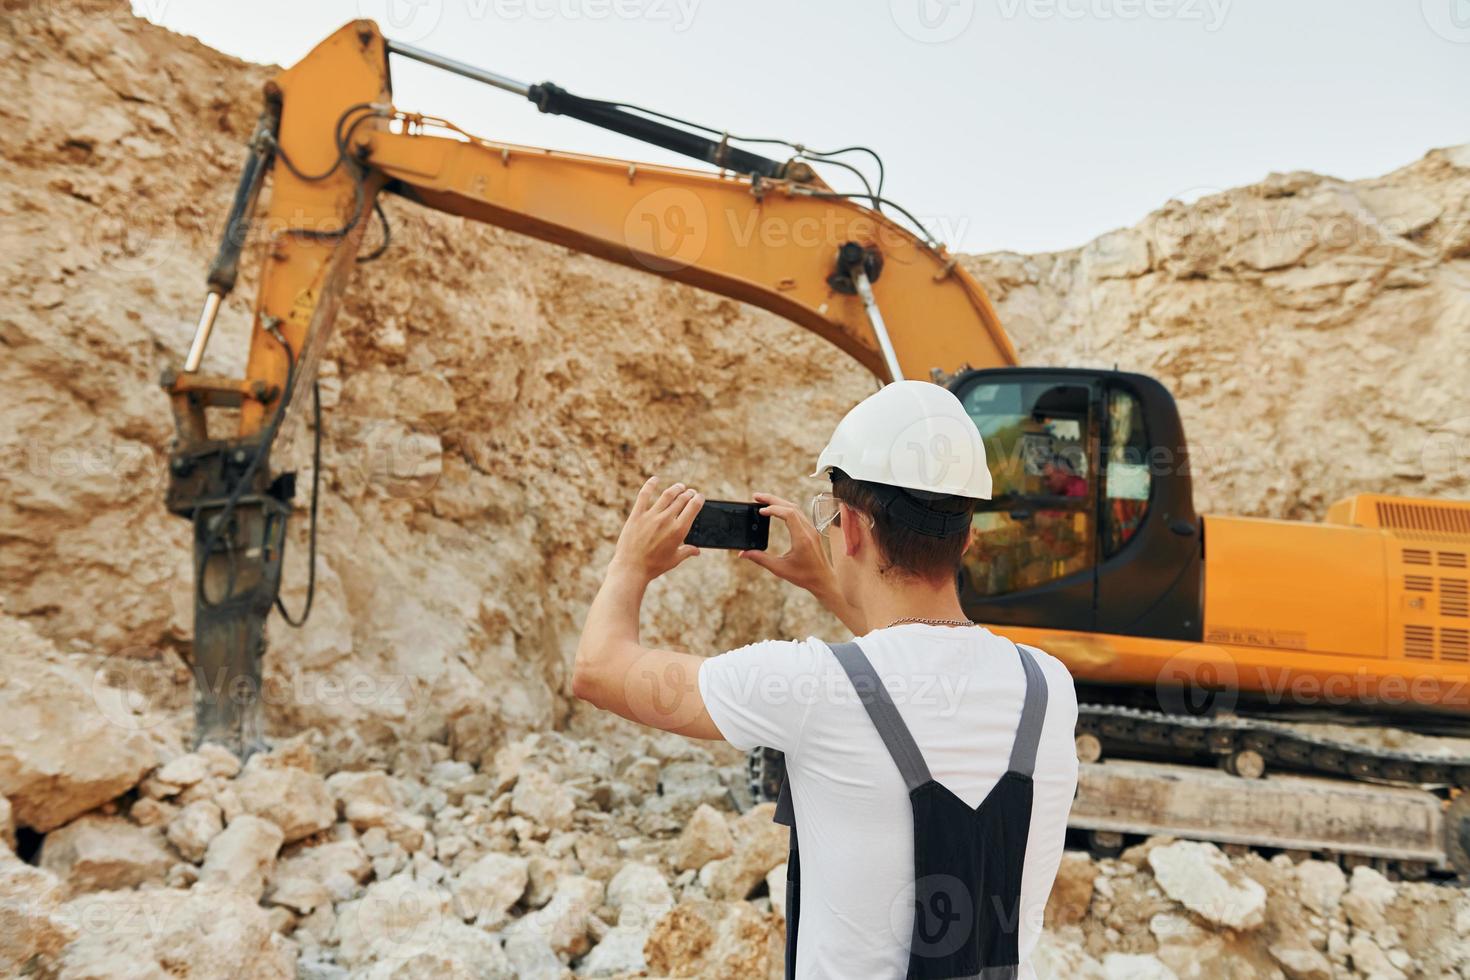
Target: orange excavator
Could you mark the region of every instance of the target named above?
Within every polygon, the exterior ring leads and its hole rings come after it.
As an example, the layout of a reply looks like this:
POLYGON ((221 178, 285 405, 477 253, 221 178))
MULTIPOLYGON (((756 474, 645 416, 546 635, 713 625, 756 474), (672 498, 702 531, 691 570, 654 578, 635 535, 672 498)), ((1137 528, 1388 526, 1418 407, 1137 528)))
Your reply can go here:
MULTIPOLYGON (((296 479, 271 467, 271 448, 291 410, 314 392, 316 367, 369 226, 387 223, 378 198, 386 192, 760 306, 817 333, 886 381, 906 376, 950 385, 982 432, 991 458, 996 496, 980 508, 959 585, 969 615, 1020 641, 1045 647, 1068 663, 1083 695, 1077 735, 1084 775, 1072 822, 1098 848, 1118 847, 1128 834, 1155 833, 1380 861, 1406 874, 1470 870, 1470 758, 1392 750, 1301 722, 1378 723, 1429 731, 1458 730, 1470 717, 1470 503, 1361 495, 1333 506, 1324 525, 1200 515, 1194 510, 1187 444, 1173 398, 1155 379, 1118 371, 1022 367, 983 289, 917 221, 889 200, 851 161, 863 146, 822 153, 792 142, 750 141, 628 104, 579 97, 551 83, 527 85, 384 37, 370 21, 345 25, 270 83, 207 286, 204 308, 183 367, 164 374, 177 425, 166 505, 194 525, 196 736, 247 751, 261 744, 258 699, 266 622, 273 607, 298 625, 277 597, 296 479), (391 103, 390 56, 414 59, 524 97, 544 112, 561 113, 696 159, 711 169, 699 171, 518 146, 470 135, 444 119, 398 109, 391 103), (259 287, 244 378, 208 377, 199 368, 223 299, 233 288, 245 243, 259 243, 259 287), (233 433, 211 435, 208 421, 222 409, 239 412, 233 433), (817 170, 856 175, 861 191, 837 192, 817 170), (760 155, 750 145, 784 145, 783 160, 760 155)), ((752 760, 757 791, 773 782, 780 760, 765 752, 752 760)))

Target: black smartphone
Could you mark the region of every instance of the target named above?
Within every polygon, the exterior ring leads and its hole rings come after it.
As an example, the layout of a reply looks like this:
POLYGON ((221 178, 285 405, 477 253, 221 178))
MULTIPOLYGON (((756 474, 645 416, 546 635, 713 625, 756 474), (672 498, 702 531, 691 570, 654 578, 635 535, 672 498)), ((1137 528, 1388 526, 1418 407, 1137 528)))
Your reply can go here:
POLYGON ((768 543, 770 518, 759 513, 762 503, 706 500, 686 535, 685 543, 704 548, 743 550, 766 550, 768 543))

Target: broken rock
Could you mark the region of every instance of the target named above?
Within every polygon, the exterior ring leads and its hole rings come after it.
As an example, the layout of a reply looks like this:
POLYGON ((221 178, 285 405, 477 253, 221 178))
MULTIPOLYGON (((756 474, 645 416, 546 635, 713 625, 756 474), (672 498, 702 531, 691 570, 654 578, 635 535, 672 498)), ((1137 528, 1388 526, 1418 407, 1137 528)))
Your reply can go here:
POLYGON ((594 911, 602 904, 604 891, 600 883, 584 876, 568 875, 559 880, 550 901, 543 907, 516 920, 508 929, 508 933, 530 932, 541 935, 554 951, 564 956, 574 958, 587 952, 591 945, 588 933, 589 919, 594 911))
POLYGON ((1153 848, 1148 855, 1148 860, 1158 884, 1168 896, 1209 922, 1235 929, 1257 928, 1264 920, 1266 893, 1262 886, 1231 865, 1229 859, 1213 844, 1184 840, 1153 848))
POLYGON ((210 842, 207 848, 199 883, 201 888, 230 888, 259 900, 273 871, 276 855, 283 841, 283 834, 277 825, 261 818, 246 814, 236 818, 210 842))
POLYGON ((456 911, 462 918, 483 927, 494 928, 503 922, 510 910, 524 895, 529 881, 529 870, 527 858, 493 852, 485 855, 460 873, 450 884, 456 911))
POLYGON ((42 847, 40 866, 61 878, 67 897, 90 891, 129 889, 148 882, 162 882, 175 860, 166 849, 161 833, 155 829, 140 827, 121 817, 88 814, 48 834, 42 847))
POLYGON ((63 948, 79 935, 76 925, 60 912, 65 890, 60 880, 45 870, 31 866, 9 855, 0 855, 0 976, 13 977, 24 976, 23 970, 46 968, 54 964, 63 948))
POLYGON ((695 809, 674 845, 672 856, 675 868, 679 870, 698 870, 710 861, 728 857, 734 852, 734 840, 723 814, 708 804, 702 804, 695 809))
POLYGON ((84 925, 75 941, 64 950, 60 976, 66 980, 116 980, 120 978, 158 978, 188 976, 189 980, 289 980, 295 976, 295 957, 292 947, 273 933, 267 912, 246 895, 228 889, 210 890, 147 889, 133 892, 105 892, 80 897, 63 907, 70 920, 84 925))
POLYGON ((179 811, 169 823, 167 829, 167 839, 183 857, 198 864, 203 859, 209 844, 223 829, 223 819, 220 807, 211 800, 196 800, 179 811))
POLYGON ((0 718, 0 794, 10 799, 16 824, 47 833, 133 788, 156 763, 156 751, 147 731, 151 719, 127 711, 129 692, 112 687, 105 667, 92 676, 63 661, 55 647, 22 621, 0 613, 0 718))
POLYGON ((316 774, 292 765, 270 764, 267 756, 253 756, 234 785, 244 811, 275 823, 281 830, 288 844, 330 827, 335 822, 336 810, 324 781, 316 774))
POLYGON ((575 804, 568 790, 540 769, 527 769, 521 773, 512 793, 511 803, 512 811, 549 830, 564 830, 571 826, 575 804))
POLYGON ((701 873, 701 881, 711 897, 735 900, 745 899, 773 868, 787 860, 789 849, 789 828, 773 822, 775 803, 764 803, 742 814, 734 823, 733 833, 735 848, 732 856, 707 864, 701 873))

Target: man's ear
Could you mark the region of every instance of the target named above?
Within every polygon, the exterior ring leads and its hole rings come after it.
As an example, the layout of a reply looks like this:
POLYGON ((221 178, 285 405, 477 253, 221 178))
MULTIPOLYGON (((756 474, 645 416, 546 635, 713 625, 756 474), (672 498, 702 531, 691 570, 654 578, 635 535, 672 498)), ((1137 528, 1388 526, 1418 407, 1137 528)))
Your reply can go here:
POLYGON ((844 554, 848 557, 856 556, 862 542, 861 514, 844 502, 838 502, 842 512, 841 528, 844 544, 844 554))

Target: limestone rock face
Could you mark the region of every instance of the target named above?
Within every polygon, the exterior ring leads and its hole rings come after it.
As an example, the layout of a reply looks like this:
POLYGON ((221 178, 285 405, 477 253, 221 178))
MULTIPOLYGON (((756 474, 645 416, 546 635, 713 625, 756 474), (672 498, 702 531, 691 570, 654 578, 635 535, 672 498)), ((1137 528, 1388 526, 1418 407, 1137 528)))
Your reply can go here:
POLYGON ((1470 370, 1470 294, 1462 285, 1470 238, 1463 205, 1470 183, 1464 148, 1429 151, 1423 158, 1381 178, 1350 182, 1307 173, 1275 174, 1259 184, 1208 194, 1191 203, 1168 202, 1131 228, 1111 232, 1076 250, 1030 255, 1000 252, 962 259, 986 288, 1025 365, 1114 367, 1156 376, 1172 390, 1183 417, 1198 510, 1272 517, 1319 518, 1332 501, 1362 491, 1465 498, 1470 492, 1470 417, 1458 395, 1470 370))

